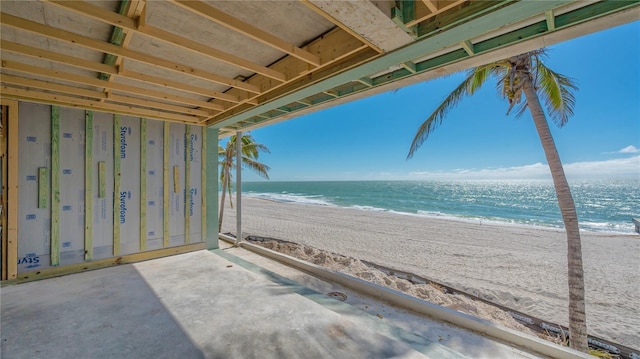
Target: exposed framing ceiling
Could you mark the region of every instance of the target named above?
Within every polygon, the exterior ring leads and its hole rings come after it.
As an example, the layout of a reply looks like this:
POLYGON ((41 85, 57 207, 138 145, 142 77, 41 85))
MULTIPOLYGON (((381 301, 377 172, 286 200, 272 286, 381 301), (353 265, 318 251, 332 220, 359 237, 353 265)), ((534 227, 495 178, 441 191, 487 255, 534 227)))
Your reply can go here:
POLYGON ((209 1, 157 1, 131 0, 96 3, 85 1, 44 0, 37 2, 3 1, 0 18, 2 26, 1 97, 62 105, 220 128, 221 137, 238 130, 248 130, 361 96, 444 72, 455 63, 471 64, 493 53, 509 54, 509 49, 532 40, 557 35, 550 43, 598 30, 583 25, 602 18, 611 19, 610 26, 639 19, 639 0, 586 2, 568 0, 524 1, 423 0, 419 1, 358 1, 345 4, 323 0, 271 1, 236 3, 209 1), (77 20, 81 25, 65 22, 64 18, 77 20), (110 29, 108 35, 99 29, 110 29))

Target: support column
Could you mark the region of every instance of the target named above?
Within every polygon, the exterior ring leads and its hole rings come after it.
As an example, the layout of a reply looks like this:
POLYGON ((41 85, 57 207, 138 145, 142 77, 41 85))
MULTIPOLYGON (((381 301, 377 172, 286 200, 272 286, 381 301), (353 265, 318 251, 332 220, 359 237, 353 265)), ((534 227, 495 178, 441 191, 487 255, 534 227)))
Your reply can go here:
POLYGON ((206 182, 201 185, 206 188, 206 243, 207 249, 218 249, 218 204, 218 187, 219 175, 218 170, 219 166, 218 161, 218 128, 205 128, 206 134, 206 160, 203 164, 206 168, 206 182))
POLYGON ((241 175, 242 167, 242 132, 238 131, 236 134, 236 200, 236 244, 240 243, 242 239, 241 203, 242 183, 241 175))

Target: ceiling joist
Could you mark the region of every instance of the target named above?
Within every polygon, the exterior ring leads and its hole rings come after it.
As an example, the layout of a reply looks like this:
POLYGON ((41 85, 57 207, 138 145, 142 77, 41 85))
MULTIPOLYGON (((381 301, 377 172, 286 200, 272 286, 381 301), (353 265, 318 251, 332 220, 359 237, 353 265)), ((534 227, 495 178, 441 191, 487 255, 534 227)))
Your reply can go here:
POLYGON ((185 65, 173 62, 153 56, 127 49, 88 37, 70 32, 4 13, 1 13, 0 20, 3 25, 61 41, 77 45, 97 51, 123 57, 190 76, 210 81, 227 86, 233 87, 257 94, 261 92, 258 87, 239 81, 208 72, 185 65))
POLYGON ((81 15, 95 19, 114 26, 120 27, 126 31, 139 33, 151 38, 165 42, 171 45, 192 51, 198 54, 203 55, 246 70, 261 74, 276 80, 283 82, 287 80, 285 74, 257 64, 240 57, 232 55, 205 45, 198 42, 148 24, 144 21, 144 12, 139 22, 130 18, 119 14, 107 11, 95 5, 81 1, 73 1, 47 0, 54 4, 73 11, 81 15))
POLYGON ((320 58, 312 53, 304 50, 267 32, 253 26, 200 1, 170 0, 175 4, 226 27, 281 51, 314 66, 321 66, 320 58))

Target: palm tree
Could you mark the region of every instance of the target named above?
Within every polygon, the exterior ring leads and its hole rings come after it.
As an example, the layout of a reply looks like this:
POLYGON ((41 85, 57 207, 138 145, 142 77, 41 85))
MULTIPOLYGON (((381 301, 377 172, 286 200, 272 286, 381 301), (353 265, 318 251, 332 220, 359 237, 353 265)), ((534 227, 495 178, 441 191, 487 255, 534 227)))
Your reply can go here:
POLYGON ((407 158, 410 159, 427 138, 442 121, 445 115, 466 95, 472 95, 491 77, 496 77, 498 88, 503 98, 507 99, 509 103, 507 114, 516 106, 518 117, 528 108, 536 127, 551 173, 566 232, 568 248, 569 326, 570 347, 584 352, 588 351, 585 305, 584 283, 581 242, 577 215, 574 202, 540 99, 545 103, 548 116, 560 127, 566 124, 573 111, 575 100, 572 92, 578 88, 571 79, 553 71, 544 65, 542 59, 545 55, 545 49, 541 49, 471 69, 465 79, 419 127, 411 145, 407 158))
MULTIPOLYGON (((218 232, 221 232, 224 210, 224 204, 226 192, 228 191, 230 204, 231 208, 233 208, 231 193, 232 180, 231 169, 236 168, 236 135, 232 135, 224 148, 218 145, 218 153, 220 169, 220 180, 222 184, 222 194, 220 203, 220 207, 218 227, 218 232)), ((252 136, 248 133, 241 136, 242 146, 242 166, 248 168, 265 178, 269 180, 268 171, 270 167, 257 161, 260 152, 270 153, 269 149, 263 144, 256 143, 252 136)))

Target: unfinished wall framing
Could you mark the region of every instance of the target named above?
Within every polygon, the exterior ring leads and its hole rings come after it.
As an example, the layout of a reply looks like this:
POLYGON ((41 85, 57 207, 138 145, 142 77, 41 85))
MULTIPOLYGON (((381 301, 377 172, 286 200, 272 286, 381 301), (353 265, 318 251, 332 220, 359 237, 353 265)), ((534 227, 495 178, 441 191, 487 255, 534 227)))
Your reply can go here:
MULTIPOLYGON (((94 261, 204 242, 202 185, 207 182, 202 153, 206 149, 203 139, 203 127, 171 124, 156 120, 26 102, 18 102, 17 107, 17 147, 13 151, 21 155, 17 168, 19 184, 17 191, 17 266, 14 275, 79 264, 94 261)), ((8 255, 7 263, 13 259, 8 255)))

